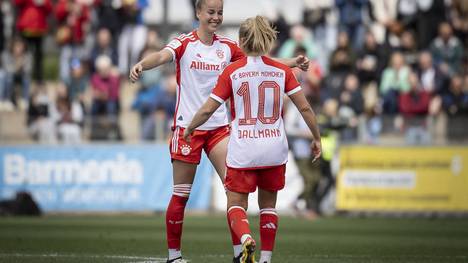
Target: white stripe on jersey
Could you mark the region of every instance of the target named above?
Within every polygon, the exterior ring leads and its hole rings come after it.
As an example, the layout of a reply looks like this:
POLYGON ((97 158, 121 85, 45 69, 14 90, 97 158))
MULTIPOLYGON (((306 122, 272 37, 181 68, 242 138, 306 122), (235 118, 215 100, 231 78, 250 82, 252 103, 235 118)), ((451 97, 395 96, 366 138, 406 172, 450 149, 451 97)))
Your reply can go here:
POLYGON ((295 88, 294 89, 289 91, 290 92, 287 92, 288 97, 289 96, 301 90, 301 86, 299 86, 295 88))
POLYGON ((230 43, 235 44, 237 45, 236 41, 233 40, 225 37, 222 37, 218 36, 218 40, 221 41, 225 41, 230 43))
POLYGON ((218 96, 214 95, 216 94, 211 94, 210 97, 222 104, 223 102, 224 104, 224 100, 218 96))

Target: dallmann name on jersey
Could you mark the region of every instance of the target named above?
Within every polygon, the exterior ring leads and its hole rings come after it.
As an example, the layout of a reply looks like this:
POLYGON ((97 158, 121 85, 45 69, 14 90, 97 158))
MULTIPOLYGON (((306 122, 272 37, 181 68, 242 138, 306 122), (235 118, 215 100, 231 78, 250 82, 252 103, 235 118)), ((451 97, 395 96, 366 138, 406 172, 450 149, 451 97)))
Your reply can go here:
POLYGON ((238 130, 238 138, 241 139, 245 139, 247 138, 252 139, 263 138, 280 137, 282 132, 278 129, 264 129, 262 130, 238 130))
POLYGON ((202 70, 207 71, 219 71, 223 70, 226 66, 226 63, 224 62, 220 64, 213 64, 197 61, 192 61, 190 67, 190 69, 202 70))

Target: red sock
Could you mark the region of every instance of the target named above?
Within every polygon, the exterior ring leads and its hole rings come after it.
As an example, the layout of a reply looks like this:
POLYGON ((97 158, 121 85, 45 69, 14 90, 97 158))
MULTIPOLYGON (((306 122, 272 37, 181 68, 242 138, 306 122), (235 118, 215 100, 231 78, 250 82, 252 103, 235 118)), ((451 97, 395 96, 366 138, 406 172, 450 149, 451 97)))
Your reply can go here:
POLYGON ((175 189, 167 209, 166 216, 166 228, 168 248, 171 249, 175 249, 180 250, 181 246, 181 239, 183 223, 184 213, 185 208, 188 198, 188 194, 182 195, 176 191, 176 186, 175 189))
POLYGON ((229 218, 229 214, 227 214, 227 221, 231 236, 232 243, 235 247, 235 245, 240 245, 241 243, 240 238, 236 235, 231 226, 230 220, 229 218))
POLYGON ((227 213, 229 225, 231 230, 237 238, 236 240, 240 240, 241 237, 245 234, 251 234, 247 217, 246 212, 243 207, 237 206, 233 206, 229 208, 227 213))
POLYGON ((274 208, 266 208, 260 210, 260 227, 261 249, 263 251, 273 251, 278 225, 278 216, 274 208))

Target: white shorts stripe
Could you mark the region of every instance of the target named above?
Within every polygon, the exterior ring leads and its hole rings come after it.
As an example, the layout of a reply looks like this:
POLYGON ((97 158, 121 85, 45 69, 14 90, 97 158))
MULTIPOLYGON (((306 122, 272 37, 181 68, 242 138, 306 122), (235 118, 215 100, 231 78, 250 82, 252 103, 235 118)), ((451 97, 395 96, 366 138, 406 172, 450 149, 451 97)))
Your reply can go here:
POLYGON ((172 140, 172 150, 171 148, 172 153, 177 153, 178 146, 178 142, 179 134, 180 127, 176 127, 176 130, 175 128, 172 140))

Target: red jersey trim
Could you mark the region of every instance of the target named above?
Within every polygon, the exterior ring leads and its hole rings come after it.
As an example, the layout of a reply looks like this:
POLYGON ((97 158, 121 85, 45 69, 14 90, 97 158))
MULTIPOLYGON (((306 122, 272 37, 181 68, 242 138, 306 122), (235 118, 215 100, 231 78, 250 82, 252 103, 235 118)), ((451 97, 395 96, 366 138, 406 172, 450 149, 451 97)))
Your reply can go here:
POLYGON ((175 62, 176 68, 176 79, 178 92, 177 93, 177 100, 174 115, 172 128, 175 128, 177 120, 178 110, 180 103, 181 92, 182 92, 180 83, 181 75, 180 64, 180 60, 185 52, 185 51, 187 47, 190 42, 194 42, 198 39, 194 36, 194 31, 188 34, 183 34, 176 38, 175 39, 182 43, 180 47, 178 47, 180 50, 177 58, 177 54, 175 50, 171 47, 167 45, 166 48, 173 52, 173 58, 175 62))

